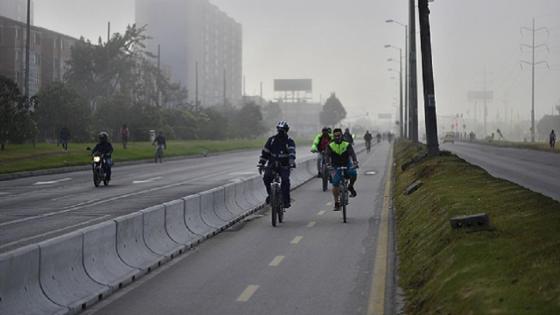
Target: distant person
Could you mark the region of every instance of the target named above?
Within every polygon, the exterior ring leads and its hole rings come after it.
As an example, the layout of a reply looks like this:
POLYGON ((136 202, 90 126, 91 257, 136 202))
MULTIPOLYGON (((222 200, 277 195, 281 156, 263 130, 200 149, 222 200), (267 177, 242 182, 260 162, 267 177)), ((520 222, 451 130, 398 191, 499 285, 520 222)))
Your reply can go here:
POLYGON ((129 136, 129 130, 127 126, 127 124, 123 124, 121 130, 121 137, 122 145, 124 149, 127 149, 127 145, 129 136))
POLYGON ((497 131, 497 135, 498 134, 501 140, 505 140, 504 139, 503 135, 500 129, 498 127, 497 131))
POLYGON ((62 127, 59 134, 59 142, 64 150, 67 151, 68 151, 68 144, 70 137, 70 132, 68 128, 66 127, 62 127))
POLYGON ((106 177, 107 182, 111 179, 112 157, 113 149, 112 144, 108 141, 108 132, 103 131, 98 134, 98 142, 96 146, 92 149, 92 156, 97 154, 103 157, 106 161, 104 165, 106 177))
POLYGON ((549 144, 551 149, 554 150, 555 148, 555 144, 556 138, 555 131, 553 130, 551 130, 551 132, 549 136, 549 144))
POLYGON ((371 148, 371 142, 373 137, 369 131, 370 130, 366 130, 366 132, 363 137, 366 145, 367 152, 370 152, 371 148))
POLYGON ((166 148, 166 139, 162 132, 158 132, 158 134, 152 143, 153 146, 154 144, 156 148, 155 155, 155 159, 154 157, 155 163, 157 163, 159 159, 160 164, 162 162, 163 152, 166 148))
POLYGON ((346 128, 344 133, 343 136, 343 140, 349 143, 349 144, 353 145, 354 139, 353 141, 353 137, 349 130, 349 128, 346 128))

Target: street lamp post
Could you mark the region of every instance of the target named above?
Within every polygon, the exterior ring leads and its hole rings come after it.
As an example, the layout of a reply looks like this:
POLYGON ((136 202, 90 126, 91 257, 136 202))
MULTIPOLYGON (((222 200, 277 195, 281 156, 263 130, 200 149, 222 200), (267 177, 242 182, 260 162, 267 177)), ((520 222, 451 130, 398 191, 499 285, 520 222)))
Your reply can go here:
POLYGON ((394 23, 404 28, 405 32, 405 59, 406 57, 404 79, 405 83, 404 92, 404 107, 403 111, 404 111, 403 123, 404 137, 409 138, 408 128, 409 122, 410 104, 409 97, 410 83, 409 68, 410 66, 408 40, 409 35, 408 32, 408 25, 392 19, 388 19, 390 20, 386 20, 386 23, 394 23))
POLYGON ((31 0, 27 0, 27 14, 26 35, 26 48, 25 55, 26 53, 25 68, 25 95, 26 99, 28 99, 30 95, 29 90, 29 81, 30 73, 29 69, 30 65, 30 31, 30 24, 31 4, 31 0))
MULTIPOLYGON (((403 73, 402 60, 403 58, 402 53, 402 49, 391 45, 385 45, 385 48, 394 48, 399 50, 399 54, 400 58, 399 63, 399 71, 394 70, 390 68, 389 71, 399 72, 399 84, 400 104, 399 115, 400 129, 399 127, 400 133, 400 137, 405 137, 406 135, 404 131, 403 107, 403 73)), ((393 59, 389 58, 388 61, 393 61, 393 59)))

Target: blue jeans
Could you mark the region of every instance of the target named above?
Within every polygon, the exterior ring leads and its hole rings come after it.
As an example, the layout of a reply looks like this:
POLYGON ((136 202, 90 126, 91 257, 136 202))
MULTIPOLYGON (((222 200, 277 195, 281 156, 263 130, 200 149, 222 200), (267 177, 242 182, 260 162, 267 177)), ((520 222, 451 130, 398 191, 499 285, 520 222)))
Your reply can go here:
MULTIPOLYGON (((335 187, 339 187, 343 174, 342 175, 342 170, 335 170, 331 175, 331 184, 335 187)), ((357 177, 357 172, 355 168, 353 166, 351 162, 349 162, 347 166, 349 168, 345 171, 346 175, 346 178, 357 177)))

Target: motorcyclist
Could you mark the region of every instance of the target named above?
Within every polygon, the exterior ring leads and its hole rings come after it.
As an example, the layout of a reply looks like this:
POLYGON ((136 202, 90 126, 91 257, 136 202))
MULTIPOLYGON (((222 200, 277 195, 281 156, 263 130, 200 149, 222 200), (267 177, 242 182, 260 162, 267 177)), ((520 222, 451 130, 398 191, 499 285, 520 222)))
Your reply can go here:
POLYGON ((273 179, 273 169, 281 176, 281 188, 284 208, 288 208, 291 206, 290 191, 290 169, 295 168, 296 150, 295 142, 288 136, 289 124, 285 121, 280 121, 277 125, 277 134, 269 138, 266 142, 262 150, 258 166, 260 172, 264 169, 263 181, 268 194, 266 200, 268 204, 270 200, 271 186, 273 179))
POLYGON ((367 150, 369 151, 371 147, 371 143, 373 136, 368 132, 370 131, 366 130, 366 134, 365 132, 363 139, 364 138, 367 150))
POLYGON ((347 142, 352 145, 353 145, 354 139, 353 141, 353 137, 349 130, 349 128, 346 128, 343 135, 343 140, 347 142))
MULTIPOLYGON (((335 168, 340 167, 348 167, 345 174, 351 178, 348 186, 348 190, 350 193, 350 197, 354 197, 358 194, 354 188, 354 185, 357 179, 357 175, 356 168, 358 168, 358 160, 351 144, 343 139, 342 129, 336 127, 333 132, 334 141, 330 143, 327 149, 328 154, 327 155, 329 167, 335 168)), ((335 204, 334 207, 334 211, 339 211, 340 207, 339 194, 340 196, 339 186, 343 175, 341 170, 336 170, 332 173, 331 180, 331 184, 334 186, 332 190, 335 204)))
POLYGON ((108 140, 108 132, 103 131, 98 134, 98 139, 99 141, 93 149, 92 151, 92 155, 99 155, 106 160, 103 165, 106 176, 106 180, 109 181, 111 177, 112 158, 113 148, 111 144, 108 140))
POLYGON ((321 133, 317 135, 314 140, 311 148, 311 152, 318 153, 317 166, 317 176, 321 178, 321 172, 322 154, 326 149, 328 145, 332 140, 331 129, 328 127, 323 127, 321 133))

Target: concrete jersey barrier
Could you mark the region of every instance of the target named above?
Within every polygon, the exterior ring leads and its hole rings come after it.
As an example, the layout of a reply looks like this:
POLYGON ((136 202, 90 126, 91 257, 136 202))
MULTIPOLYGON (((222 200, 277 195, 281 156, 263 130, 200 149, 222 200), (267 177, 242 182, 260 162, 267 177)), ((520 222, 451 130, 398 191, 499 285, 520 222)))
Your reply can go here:
POLYGON ((143 215, 143 223, 144 227, 143 229, 144 241, 149 249, 159 255, 166 257, 166 261, 174 257, 185 248, 185 246, 174 241, 169 236, 165 228, 165 207, 162 205, 158 205, 140 211, 143 215))
POLYGON ((193 244, 197 243, 201 236, 195 234, 188 229, 185 220, 185 203, 183 199, 179 199, 164 204, 165 210, 165 228, 170 238, 174 241, 185 246, 186 248, 190 248, 193 244))
POLYGON ((201 196, 198 194, 192 195, 183 198, 185 205, 185 220, 187 227, 189 230, 205 239, 212 235, 215 228, 205 223, 202 218, 201 209, 201 196))

